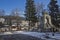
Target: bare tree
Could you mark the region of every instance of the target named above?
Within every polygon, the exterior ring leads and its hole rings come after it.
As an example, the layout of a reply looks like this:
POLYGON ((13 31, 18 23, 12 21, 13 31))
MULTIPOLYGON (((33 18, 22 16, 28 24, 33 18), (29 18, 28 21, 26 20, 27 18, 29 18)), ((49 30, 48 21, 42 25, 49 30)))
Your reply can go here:
POLYGON ((36 10, 38 21, 37 25, 37 29, 41 31, 40 28, 42 27, 39 27, 43 25, 41 25, 42 21, 41 23, 42 20, 41 19, 44 8, 42 7, 44 7, 43 3, 37 3, 36 6, 36 10))
POLYGON ((41 3, 37 3, 36 8, 37 16, 40 22, 40 15, 41 17, 44 9, 43 7, 45 6, 41 3))
POLYGON ((43 3, 37 3, 36 7, 36 11, 39 23, 38 22, 39 26, 41 22, 41 17, 43 13, 44 8, 42 7, 44 7, 43 3))
POLYGON ((12 10, 11 15, 11 16, 16 18, 15 21, 16 19, 17 27, 18 27, 20 19, 19 21, 20 16, 19 18, 20 14, 20 10, 17 8, 16 8, 12 10))
POLYGON ((11 15, 14 16, 19 16, 20 12, 21 11, 17 8, 16 8, 12 10, 11 15))
POLYGON ((5 14, 5 10, 1 9, 0 10, 0 16, 4 16, 5 14))

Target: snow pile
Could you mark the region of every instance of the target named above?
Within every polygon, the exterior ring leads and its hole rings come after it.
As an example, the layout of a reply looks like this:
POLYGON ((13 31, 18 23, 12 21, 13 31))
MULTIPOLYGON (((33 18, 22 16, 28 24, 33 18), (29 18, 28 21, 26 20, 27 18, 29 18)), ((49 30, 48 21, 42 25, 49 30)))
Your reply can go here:
POLYGON ((4 34, 13 34, 10 32, 4 32, 4 34))
POLYGON ((60 39, 60 34, 58 34, 54 33, 54 36, 50 35, 48 36, 51 38, 60 39))
POLYGON ((35 37, 39 38, 45 35, 45 33, 41 33, 35 32, 25 32, 21 31, 17 31, 13 33, 18 34, 23 34, 35 37))
POLYGON ((0 33, 0 35, 5 35, 14 34, 11 32, 2 32, 4 33, 0 33))
POLYGON ((49 37, 53 39, 55 38, 56 39, 60 39, 60 34, 56 33, 53 33, 56 35, 52 36, 52 32, 50 33, 43 33, 33 32, 28 32, 20 31, 16 31, 12 34, 16 33, 14 34, 24 34, 35 37, 45 39, 47 39, 44 37, 48 35, 46 34, 48 34, 49 37))
POLYGON ((46 39, 46 36, 50 37, 52 39, 60 39, 60 34, 56 33, 53 33, 56 35, 52 36, 52 33, 45 33, 33 32, 29 32, 19 31, 15 31, 13 32, 8 32, 0 33, 0 35, 7 35, 12 34, 10 35, 17 34, 23 34, 35 37, 43 39, 46 39), (47 36, 47 34, 48 34, 48 35, 47 36))

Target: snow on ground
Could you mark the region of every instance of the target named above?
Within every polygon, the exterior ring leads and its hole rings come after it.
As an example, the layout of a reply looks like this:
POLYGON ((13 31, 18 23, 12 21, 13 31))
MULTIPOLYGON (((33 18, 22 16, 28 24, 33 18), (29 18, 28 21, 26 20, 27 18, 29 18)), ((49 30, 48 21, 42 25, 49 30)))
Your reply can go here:
POLYGON ((49 36, 50 38, 54 38, 54 39, 60 39, 60 34, 57 33, 54 33, 56 35, 52 36, 52 33, 48 33, 46 34, 46 33, 39 33, 39 32, 24 32, 24 31, 4 32, 4 33, 0 33, 0 35, 9 35, 10 33, 12 36, 13 34, 25 34, 25 35, 29 35, 29 36, 37 37, 38 38, 46 39, 45 36, 49 36), (48 34, 48 35, 47 35, 48 34))
POLYGON ((17 34, 18 33, 25 34, 31 36, 40 38, 41 37, 45 35, 45 33, 41 33, 35 32, 29 32, 17 31, 18 32, 13 32, 17 34))

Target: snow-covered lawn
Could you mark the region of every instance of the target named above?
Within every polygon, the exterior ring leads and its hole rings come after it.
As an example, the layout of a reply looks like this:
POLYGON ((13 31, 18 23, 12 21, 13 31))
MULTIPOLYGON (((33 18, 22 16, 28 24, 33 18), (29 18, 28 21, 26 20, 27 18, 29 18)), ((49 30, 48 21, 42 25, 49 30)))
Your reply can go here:
POLYGON ((8 32, 0 33, 0 35, 7 35, 12 34, 10 35, 17 34, 23 34, 35 37, 43 39, 47 39, 44 37, 48 36, 52 39, 60 39, 60 34, 58 33, 54 33, 55 35, 53 37, 51 32, 46 34, 47 33, 43 33, 35 32, 29 32, 19 31, 15 31, 13 32, 8 32), (47 34, 48 34, 48 35, 47 36, 47 34))

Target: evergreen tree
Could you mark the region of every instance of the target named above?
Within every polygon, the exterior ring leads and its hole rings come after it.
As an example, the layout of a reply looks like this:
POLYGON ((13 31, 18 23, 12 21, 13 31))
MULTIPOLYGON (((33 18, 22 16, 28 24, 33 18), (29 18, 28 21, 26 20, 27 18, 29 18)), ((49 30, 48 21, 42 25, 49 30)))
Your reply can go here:
POLYGON ((59 13, 59 6, 57 4, 57 0, 51 0, 49 6, 49 10, 52 21, 53 24, 57 27, 59 27, 58 17, 59 13))
POLYGON ((36 13, 37 15, 34 3, 34 0, 26 0, 26 5, 25 9, 26 7, 25 14, 26 20, 30 21, 29 22, 29 25, 30 27, 32 23, 33 26, 34 23, 34 26, 37 21, 38 21, 37 18, 36 13))

